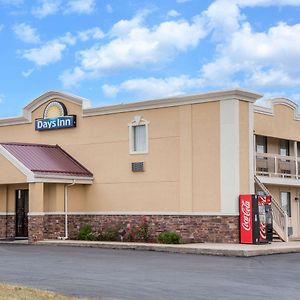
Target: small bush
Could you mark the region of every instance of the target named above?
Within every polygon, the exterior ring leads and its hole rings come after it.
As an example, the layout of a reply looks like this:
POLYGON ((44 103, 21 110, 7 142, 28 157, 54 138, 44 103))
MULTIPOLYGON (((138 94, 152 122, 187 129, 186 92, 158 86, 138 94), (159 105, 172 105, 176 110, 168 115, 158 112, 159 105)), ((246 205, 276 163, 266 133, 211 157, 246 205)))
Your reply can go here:
POLYGON ((107 228, 100 232, 97 239, 101 241, 116 241, 120 240, 120 233, 119 233, 121 226, 119 225, 115 225, 117 226, 111 226, 107 228))
POLYGON ((147 221, 146 220, 137 228, 135 236, 138 241, 142 241, 147 242, 149 240, 150 236, 149 225, 147 221))
POLYGON ((166 244, 180 244, 181 242, 181 235, 176 232, 168 231, 164 231, 166 232, 162 232, 158 235, 157 240, 159 243, 166 244))
POLYGON ((91 225, 87 224, 88 225, 85 225, 79 229, 78 237, 77 235, 78 240, 89 240, 91 239, 93 235, 92 233, 92 229, 91 225))

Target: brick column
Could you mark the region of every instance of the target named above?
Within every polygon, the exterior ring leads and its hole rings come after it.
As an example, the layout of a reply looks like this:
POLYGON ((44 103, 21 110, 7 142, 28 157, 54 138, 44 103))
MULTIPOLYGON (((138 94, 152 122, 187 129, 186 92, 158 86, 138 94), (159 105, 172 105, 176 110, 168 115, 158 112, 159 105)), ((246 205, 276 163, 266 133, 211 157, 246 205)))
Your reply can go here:
POLYGON ((33 243, 44 239, 44 216, 40 215, 29 215, 28 218, 28 239, 29 243, 33 243))
POLYGON ((44 240, 44 233, 43 235, 44 229, 44 183, 29 183, 29 202, 28 225, 28 239, 29 243, 33 243, 40 240, 44 240))

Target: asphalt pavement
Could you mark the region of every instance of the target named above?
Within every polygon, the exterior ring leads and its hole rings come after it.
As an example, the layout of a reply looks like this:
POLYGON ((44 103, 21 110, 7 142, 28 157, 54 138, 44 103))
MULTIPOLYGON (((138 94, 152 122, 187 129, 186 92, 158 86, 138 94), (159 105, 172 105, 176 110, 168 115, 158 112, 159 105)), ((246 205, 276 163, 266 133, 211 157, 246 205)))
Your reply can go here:
POLYGON ((173 299, 300 299, 300 253, 252 257, 227 257, 126 250, 116 250, 95 248, 54 246, 0 245, 0 282, 12 283, 54 291, 69 295, 89 297, 101 299, 173 299))

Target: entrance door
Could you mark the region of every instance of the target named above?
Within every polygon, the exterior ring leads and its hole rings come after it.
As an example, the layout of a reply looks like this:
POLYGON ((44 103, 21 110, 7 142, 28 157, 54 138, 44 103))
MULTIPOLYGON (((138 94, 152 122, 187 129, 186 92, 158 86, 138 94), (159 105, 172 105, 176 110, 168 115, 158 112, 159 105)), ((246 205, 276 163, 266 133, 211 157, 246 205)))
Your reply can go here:
POLYGON ((16 190, 16 237, 28 237, 28 190, 16 190))

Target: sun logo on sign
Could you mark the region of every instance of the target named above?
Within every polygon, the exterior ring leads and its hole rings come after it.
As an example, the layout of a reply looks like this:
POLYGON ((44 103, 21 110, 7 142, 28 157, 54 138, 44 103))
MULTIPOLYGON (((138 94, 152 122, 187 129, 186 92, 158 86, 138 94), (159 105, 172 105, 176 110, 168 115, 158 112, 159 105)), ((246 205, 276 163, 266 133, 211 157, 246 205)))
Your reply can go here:
POLYGON ((63 103, 56 101, 51 101, 46 107, 44 111, 44 119, 53 119, 67 115, 67 111, 65 106, 63 103))

